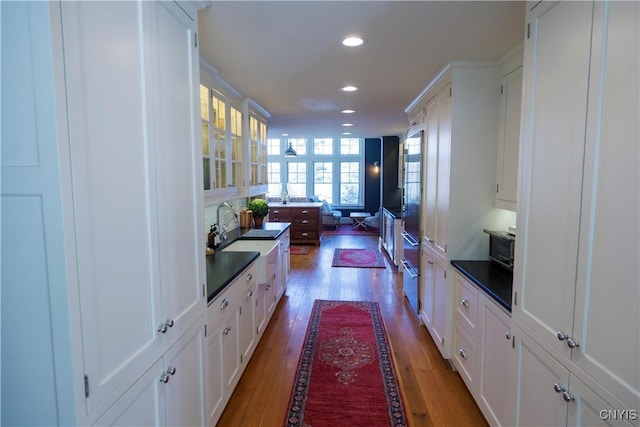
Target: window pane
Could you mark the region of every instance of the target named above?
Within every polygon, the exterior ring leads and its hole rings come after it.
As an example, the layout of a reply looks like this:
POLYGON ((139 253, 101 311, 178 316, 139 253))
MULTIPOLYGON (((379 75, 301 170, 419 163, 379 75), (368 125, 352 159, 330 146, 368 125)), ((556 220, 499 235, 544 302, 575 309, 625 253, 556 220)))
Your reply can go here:
POLYGON ((288 162, 288 191, 290 197, 306 197, 306 185, 307 181, 306 168, 306 162, 288 162))
POLYGON ((333 194, 332 190, 333 176, 333 162, 314 162, 314 194, 318 196, 320 199, 325 200, 329 203, 333 203, 333 194))
POLYGON ((307 139, 305 138, 291 138, 287 140, 292 146, 292 147, 296 152, 298 156, 305 155, 307 154, 307 139))
POLYGON ((356 205, 359 203, 360 171, 359 162, 340 162, 340 205, 356 205))
POLYGON ((209 90, 206 86, 200 85, 200 91, 201 113, 201 119, 207 121, 209 121, 209 90))
POLYGON ((268 139, 268 155, 280 155, 280 139, 268 139))
POLYGON ((333 138, 314 138, 313 145, 313 150, 315 155, 329 155, 333 154, 333 138))
POLYGON ((340 155, 356 155, 360 153, 360 138, 341 138, 340 143, 340 155))
POLYGON ((268 164, 268 195, 272 197, 279 197, 281 194, 281 173, 280 175, 281 168, 281 164, 275 162, 268 164))

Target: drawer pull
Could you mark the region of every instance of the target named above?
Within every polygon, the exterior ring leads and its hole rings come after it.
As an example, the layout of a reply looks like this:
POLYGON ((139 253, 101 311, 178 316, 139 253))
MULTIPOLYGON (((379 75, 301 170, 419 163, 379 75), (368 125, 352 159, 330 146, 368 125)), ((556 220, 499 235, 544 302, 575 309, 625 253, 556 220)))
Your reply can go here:
POLYGON ((247 298, 251 298, 253 295, 253 291, 251 290, 249 290, 247 294, 247 298))
POLYGON ((231 327, 227 327, 222 331, 224 335, 228 335, 230 333, 231 329, 231 327))
POLYGON ((302 233, 303 238, 304 237, 308 237, 308 233, 302 233))
POLYGON ((465 350, 462 348, 460 348, 458 352, 461 357, 466 360, 467 358, 467 356, 465 350))
POLYGON ((468 300, 466 299, 462 299, 460 302, 461 305, 467 308, 469 308, 470 305, 468 300))
POLYGON ((252 274, 250 272, 247 277, 247 281, 251 281, 253 278, 252 274))
POLYGON ((274 210, 273 213, 275 214, 279 214, 280 213, 279 210, 274 210))
POLYGON ((230 301, 229 300, 225 298, 221 303, 220 305, 220 309, 225 309, 230 303, 230 301))
POLYGON ((308 220, 304 220, 303 219, 302 224, 307 224, 310 222, 308 220))
POLYGON ((306 210, 304 210, 300 212, 302 213, 300 214, 307 214, 310 212, 306 210))

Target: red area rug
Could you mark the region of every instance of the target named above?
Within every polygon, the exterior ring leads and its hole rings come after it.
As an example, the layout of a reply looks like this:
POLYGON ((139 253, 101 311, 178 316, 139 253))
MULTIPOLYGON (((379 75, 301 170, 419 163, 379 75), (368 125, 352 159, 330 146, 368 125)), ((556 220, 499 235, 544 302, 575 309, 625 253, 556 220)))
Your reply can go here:
POLYGON ((334 252, 332 267, 372 268, 385 268, 385 264, 380 251, 368 249, 347 249, 337 248, 334 252))
POLYGON ((406 426, 406 418, 395 372, 388 339, 378 303, 315 300, 299 362, 285 425, 289 427, 311 426, 315 427, 356 426, 406 426))
POLYGON ((308 254, 311 248, 308 246, 303 246, 291 245, 290 248, 290 255, 301 255, 308 254))

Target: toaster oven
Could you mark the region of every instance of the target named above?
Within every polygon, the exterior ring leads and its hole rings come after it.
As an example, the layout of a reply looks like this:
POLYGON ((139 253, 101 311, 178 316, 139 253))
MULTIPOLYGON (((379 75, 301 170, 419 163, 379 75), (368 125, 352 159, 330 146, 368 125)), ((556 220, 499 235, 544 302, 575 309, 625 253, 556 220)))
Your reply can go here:
POLYGON ((494 231, 485 229, 484 232, 488 234, 490 239, 489 258, 492 261, 510 270, 513 270, 515 241, 515 236, 504 231, 494 231))

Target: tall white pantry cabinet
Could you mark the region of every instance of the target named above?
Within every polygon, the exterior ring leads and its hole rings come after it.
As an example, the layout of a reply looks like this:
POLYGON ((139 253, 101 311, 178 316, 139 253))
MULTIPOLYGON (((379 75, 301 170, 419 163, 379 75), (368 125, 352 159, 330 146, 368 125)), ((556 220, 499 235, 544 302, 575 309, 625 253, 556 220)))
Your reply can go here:
POLYGON ((203 425, 203 353, 205 294, 204 245, 198 87, 197 11, 193 5, 164 2, 3 2, 1 6, 2 30, 2 397, 1 425, 85 425, 94 424, 163 425, 203 425))
POLYGON ((520 425, 549 425, 640 424, 640 348, 639 223, 639 79, 639 2, 532 2, 528 7, 525 52, 522 126, 513 307, 518 369, 516 423, 520 425))

